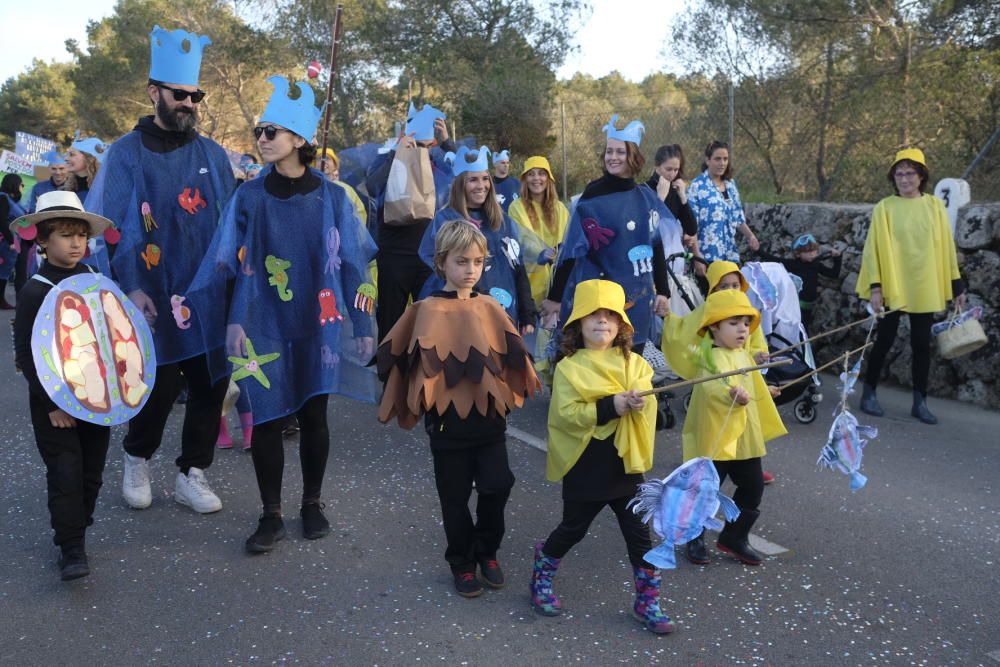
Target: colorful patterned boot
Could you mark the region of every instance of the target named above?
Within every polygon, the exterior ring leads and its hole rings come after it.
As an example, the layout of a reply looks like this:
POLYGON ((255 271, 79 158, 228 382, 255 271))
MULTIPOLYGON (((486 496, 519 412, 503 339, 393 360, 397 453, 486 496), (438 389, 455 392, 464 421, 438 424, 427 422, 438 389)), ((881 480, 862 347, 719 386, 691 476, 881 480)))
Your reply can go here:
POLYGON ((661 611, 658 603, 661 580, 659 569, 633 567, 635 583, 637 593, 633 609, 634 615, 644 626, 648 630, 656 634, 666 634, 674 631, 674 626, 670 618, 661 611))
POLYGON ((251 450, 253 423, 253 416, 251 412, 239 414, 240 423, 243 436, 243 450, 251 450))
POLYGON ((558 568, 561 559, 554 558, 547 556, 542 552, 543 542, 535 544, 534 555, 534 568, 530 587, 531 591, 531 605, 539 613, 546 616, 556 616, 562 613, 561 603, 552 590, 552 580, 558 568))
POLYGON ((219 433, 216 444, 219 449, 228 449, 232 447, 233 443, 228 431, 227 419, 223 416, 221 419, 219 433))

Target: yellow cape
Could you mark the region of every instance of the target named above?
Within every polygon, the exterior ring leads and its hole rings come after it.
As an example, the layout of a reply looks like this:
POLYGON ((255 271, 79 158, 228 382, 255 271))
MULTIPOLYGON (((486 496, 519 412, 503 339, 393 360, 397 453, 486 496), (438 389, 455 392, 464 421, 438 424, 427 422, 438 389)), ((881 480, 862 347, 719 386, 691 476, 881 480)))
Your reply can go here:
MULTIPOLYGON (((701 372, 697 362, 697 350, 702 339, 699 331, 704 313, 705 305, 701 304, 684 317, 669 312, 665 320, 661 342, 661 349, 674 373, 684 379, 695 379, 701 372)), ((746 348, 751 358, 759 352, 768 353, 767 341, 759 327, 751 333, 746 348)))
POLYGON ((954 241, 943 202, 934 196, 925 194, 918 198, 889 197, 878 202, 873 210, 871 223, 865 243, 855 292, 863 299, 870 299, 871 284, 879 282, 887 309, 903 307, 906 312, 923 313, 942 311, 953 295, 951 281, 960 278, 954 241))
MULTIPOLYGON (((747 376, 738 376, 705 382, 695 386, 686 418, 682 437, 684 462, 696 457, 705 457, 717 460, 740 460, 764 456, 767 452, 764 443, 787 433, 764 381, 759 371, 753 371, 747 376), (752 399, 746 406, 734 405, 729 393, 730 387, 739 385, 746 389, 752 399)), ((753 365, 753 359, 747 349, 736 350, 714 347, 712 351, 713 360, 719 372, 726 372, 753 365)))
MULTIPOLYGON (((523 228, 530 231, 539 237, 544 244, 551 248, 557 248, 562 242, 568 222, 569 214, 562 202, 556 202, 555 210, 556 216, 556 227, 555 231, 550 230, 547 225, 541 224, 539 230, 533 227, 526 208, 529 204, 534 207, 538 220, 542 221, 542 210, 540 204, 533 201, 528 202, 523 198, 519 198, 512 203, 508 211, 508 215, 523 228)), ((534 257, 525 263, 534 265, 530 268, 528 275, 533 298, 537 305, 547 296, 553 264, 543 265, 534 264, 534 257)))
POLYGON ((615 433, 615 445, 627 473, 647 472, 652 466, 656 413, 655 397, 647 395, 644 408, 640 411, 632 411, 601 426, 597 426, 597 401, 606 396, 630 390, 646 390, 651 388, 652 369, 641 355, 633 353, 625 360, 619 347, 603 351, 581 350, 559 362, 556 367, 548 418, 547 478, 551 481, 561 480, 576 463, 592 438, 605 439, 615 433))

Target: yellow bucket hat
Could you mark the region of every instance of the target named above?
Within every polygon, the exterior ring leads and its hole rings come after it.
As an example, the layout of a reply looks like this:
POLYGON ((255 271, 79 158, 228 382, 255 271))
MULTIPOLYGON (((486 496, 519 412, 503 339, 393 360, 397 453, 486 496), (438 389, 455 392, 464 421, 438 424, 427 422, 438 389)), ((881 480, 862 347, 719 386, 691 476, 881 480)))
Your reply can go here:
POLYGON ((630 329, 634 329, 625 311, 625 296, 623 288, 618 283, 597 279, 592 279, 581 282, 576 286, 574 294, 574 306, 569 318, 563 328, 576 321, 602 308, 615 312, 630 329))
POLYGON ((548 159, 542 156, 530 156, 525 162, 521 174, 522 178, 529 170, 537 168, 544 169, 548 174, 550 179, 555 181, 548 159))
POLYGON ((339 159, 334 150, 329 147, 327 147, 319 152, 319 158, 331 158, 334 164, 339 166, 339 159))
POLYGON ((748 292, 749 286, 738 265, 733 262, 720 260, 711 263, 708 267, 707 272, 707 278, 709 285, 709 292, 712 292, 724 276, 730 273, 736 273, 739 277, 742 292, 748 292))
POLYGON ((890 168, 894 167, 899 162, 903 160, 907 160, 921 165, 927 167, 924 154, 922 150, 915 148, 907 148, 897 152, 890 168))
POLYGON ((750 329, 751 333, 757 329, 760 323, 760 314, 752 305, 744 292, 735 290, 724 290, 719 292, 711 293, 704 303, 704 311, 699 334, 704 335, 710 325, 733 317, 746 316, 751 316, 750 329))

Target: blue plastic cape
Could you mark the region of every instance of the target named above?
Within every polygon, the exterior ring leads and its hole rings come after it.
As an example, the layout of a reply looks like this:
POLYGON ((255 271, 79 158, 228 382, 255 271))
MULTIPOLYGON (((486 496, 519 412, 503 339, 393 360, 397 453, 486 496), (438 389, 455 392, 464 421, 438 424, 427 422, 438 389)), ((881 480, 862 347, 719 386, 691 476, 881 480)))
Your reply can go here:
POLYGON ((496 196, 505 214, 514 200, 519 199, 521 185, 520 181, 511 175, 503 180, 495 183, 496 196))
MULTIPOLYGON (((13 272, 18 254, 17 248, 6 240, 3 236, 0 236, 0 280, 9 280, 13 272)), ((6 193, 0 193, 0 196, 7 200, 9 208, 7 219, 0 222, 4 227, 5 230, 9 229, 10 223, 24 215, 26 211, 6 193)), ((0 293, 0 301, 4 296, 0 293)), ((12 235, 15 241, 17 237, 12 235)))
POLYGON ((658 229, 661 218, 674 218, 660 199, 644 184, 631 189, 578 201, 569 224, 559 255, 559 263, 571 258, 576 262, 565 289, 559 323, 564 323, 572 310, 575 287, 579 282, 597 278, 619 283, 625 291, 627 315, 635 328, 633 342, 637 344, 647 341, 651 332, 655 289, 653 279, 653 243, 661 243, 658 229))
MULTIPOLYGON (((491 296, 497 300, 514 322, 518 322, 517 294, 515 272, 518 265, 523 264, 523 259, 519 226, 505 215, 499 230, 493 231, 488 224, 483 224, 482 216, 477 212, 470 212, 473 221, 487 239, 488 255, 482 276, 477 286, 478 290, 491 296)), ((438 229, 449 221, 465 219, 457 210, 447 207, 439 211, 425 232, 419 248, 419 254, 422 260, 433 269, 435 239, 438 229)), ((445 281, 433 272, 425 283, 420 295, 421 299, 444 287, 445 281)))
POLYGON ((112 144, 106 160, 91 189, 86 209, 112 219, 122 235, 111 261, 112 274, 126 295, 137 289, 143 290, 156 306, 157 317, 152 326, 159 364, 169 364, 204 353, 206 336, 201 321, 187 302, 187 291, 217 228, 222 210, 235 188, 235 182, 228 156, 218 144, 201 136, 178 149, 165 153, 157 153, 143 148, 140 131, 133 131, 112 144))
POLYGON ((187 294, 194 313, 202 318, 206 349, 223 349, 228 325, 240 325, 246 337, 247 356, 226 350, 233 377, 248 400, 255 424, 267 422, 295 412, 313 395, 336 393, 374 403, 381 389, 375 370, 363 367, 370 359, 357 358, 353 337, 373 337, 374 292, 366 267, 377 249, 342 188, 313 171, 322 181, 322 186, 310 193, 281 200, 268 194, 263 185, 270 166, 259 177, 241 186, 226 208, 220 226, 187 294), (227 288, 232 290, 228 310, 225 305, 227 288))

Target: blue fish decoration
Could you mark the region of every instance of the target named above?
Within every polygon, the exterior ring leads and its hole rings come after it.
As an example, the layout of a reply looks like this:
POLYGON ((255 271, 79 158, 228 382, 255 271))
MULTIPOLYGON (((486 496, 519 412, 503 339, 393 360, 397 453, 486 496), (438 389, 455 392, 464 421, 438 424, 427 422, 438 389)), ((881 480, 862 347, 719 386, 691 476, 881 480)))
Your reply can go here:
POLYGON ((649 481, 640 485, 637 495, 628 503, 634 513, 641 514, 644 522, 652 522, 652 528, 662 541, 658 546, 646 553, 644 557, 648 562, 661 568, 672 569, 676 567, 675 546, 689 542, 699 536, 704 529, 721 530, 724 524, 714 516, 721 507, 728 522, 736 521, 740 512, 733 500, 720 492, 720 480, 714 464, 709 458, 697 457, 688 461, 673 471, 666 479, 649 481))
POLYGON ((867 479, 860 471, 864 445, 870 439, 877 437, 877 431, 875 427, 859 425, 855 416, 849 410, 843 409, 835 419, 829 433, 827 444, 822 449, 817 464, 822 467, 837 470, 850 476, 850 489, 857 491, 865 486, 867 479))

